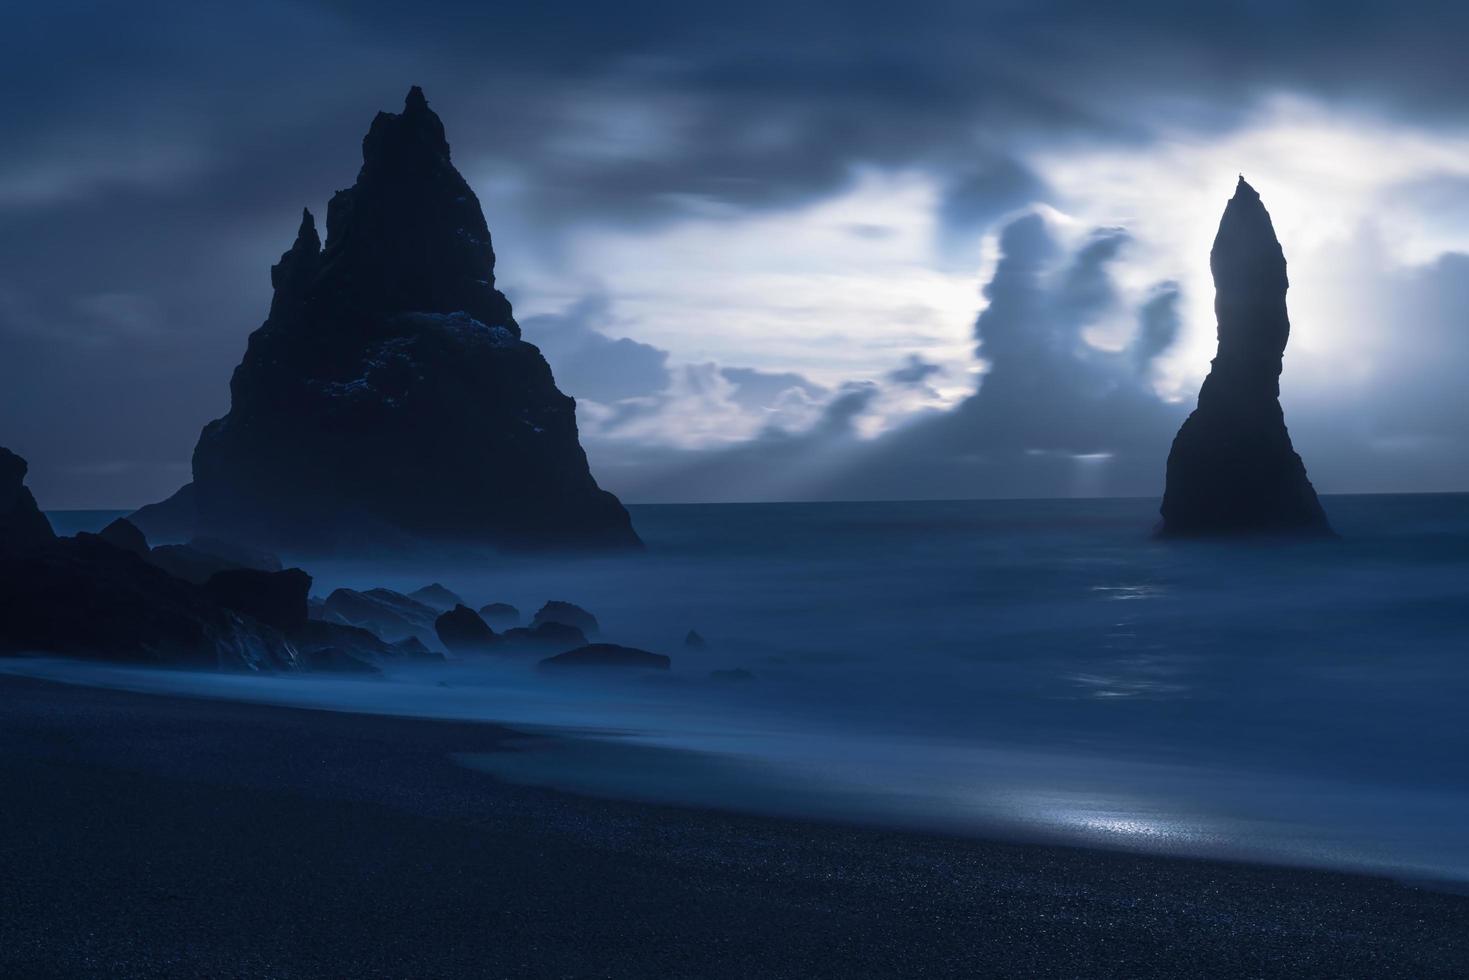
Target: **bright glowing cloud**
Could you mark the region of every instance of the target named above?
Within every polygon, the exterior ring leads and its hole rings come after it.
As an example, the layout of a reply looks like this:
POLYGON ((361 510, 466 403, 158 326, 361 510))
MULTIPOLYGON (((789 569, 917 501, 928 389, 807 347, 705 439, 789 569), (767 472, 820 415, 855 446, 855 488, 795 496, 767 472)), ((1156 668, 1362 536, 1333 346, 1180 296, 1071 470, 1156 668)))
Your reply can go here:
MULTIPOLYGON (((650 230, 602 226, 580 228, 571 234, 565 250, 565 265, 593 271, 620 318, 637 325, 635 339, 670 351, 674 360, 686 363, 714 362, 795 371, 824 384, 879 377, 900 365, 911 352, 943 364, 961 364, 969 358, 978 284, 973 272, 945 273, 936 269, 937 190, 934 178, 916 173, 884 173, 865 169, 837 196, 803 207, 768 213, 699 214, 650 230)), ((523 305, 560 305, 564 279, 558 268, 546 267, 521 275, 523 305)), ((965 389, 963 374, 943 380, 943 392, 957 398, 965 389)))
POLYGON ((1241 171, 1262 194, 1290 264, 1292 337, 1287 371, 1308 387, 1328 377, 1336 384, 1370 371, 1376 333, 1387 326, 1362 319, 1370 308, 1361 303, 1362 274, 1385 279, 1397 268, 1430 262, 1444 252, 1469 250, 1469 224, 1448 224, 1407 190, 1436 180, 1469 178, 1469 137, 1425 130, 1296 98, 1273 98, 1238 129, 1221 135, 1169 130, 1144 147, 1038 152, 1029 161, 1057 193, 1057 203, 1083 226, 1120 225, 1132 232, 1136 243, 1117 270, 1118 285, 1137 294, 1162 278, 1180 282, 1183 337, 1160 367, 1160 387, 1175 398, 1192 396, 1214 352, 1213 290, 1207 260, 1222 209, 1241 171), (1343 260, 1356 261, 1362 268, 1344 268, 1343 260))

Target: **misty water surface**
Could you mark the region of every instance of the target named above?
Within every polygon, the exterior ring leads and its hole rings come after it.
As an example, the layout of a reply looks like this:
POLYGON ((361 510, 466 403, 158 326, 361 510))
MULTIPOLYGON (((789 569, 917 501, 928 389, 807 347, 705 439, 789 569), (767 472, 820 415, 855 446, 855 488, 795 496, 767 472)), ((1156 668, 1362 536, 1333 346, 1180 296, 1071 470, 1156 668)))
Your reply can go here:
MULTIPOLYGON (((571 561, 459 555, 362 562, 307 562, 321 596, 336 586, 414 588, 438 580, 476 604, 508 600, 528 614, 548 597, 576 601, 598 614, 605 638, 672 655, 668 675, 546 677, 525 660, 481 659, 395 669, 382 681, 314 677, 253 678, 30 662, 6 668, 121 686, 405 714, 499 720, 577 736, 529 739, 514 752, 461 758, 502 778, 595 794, 984 834, 995 834, 1469 880, 1469 732, 1461 719, 1469 688, 1469 495, 1329 498, 1327 506, 1341 541, 1164 543, 1150 539, 1154 500, 1020 501, 632 507, 647 554, 571 561), (691 627, 710 641, 703 651, 681 645, 691 627), (718 680, 710 671, 749 670, 752 681, 718 680)), ((59 531, 99 521, 103 515, 54 515, 59 531)))

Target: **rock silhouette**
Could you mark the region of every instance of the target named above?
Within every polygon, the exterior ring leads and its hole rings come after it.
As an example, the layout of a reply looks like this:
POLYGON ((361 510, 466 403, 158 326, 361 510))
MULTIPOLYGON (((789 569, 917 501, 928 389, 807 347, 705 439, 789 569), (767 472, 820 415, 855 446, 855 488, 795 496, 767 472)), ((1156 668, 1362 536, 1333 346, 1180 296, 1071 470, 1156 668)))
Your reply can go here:
POLYGON ((600 631, 599 623, 592 613, 572 603, 559 600, 549 600, 536 612, 530 627, 535 628, 547 623, 554 623, 574 627, 582 631, 587 636, 596 636, 600 631))
POLYGON ((435 620, 435 629, 440 642, 453 653, 480 653, 493 648, 501 640, 475 611, 461 604, 442 614, 435 620))
POLYGON ((1328 535, 1332 532, 1303 464, 1292 446, 1279 401, 1279 382, 1289 331, 1286 262, 1269 215, 1255 190, 1241 178, 1221 220, 1210 258, 1216 293, 1219 349, 1199 395, 1198 406, 1180 428, 1169 453, 1160 535, 1179 536, 1262 532, 1328 535))
POLYGON ((308 621, 307 600, 312 579, 305 571, 295 568, 272 572, 246 568, 221 571, 213 575, 203 586, 206 593, 221 606, 250 616, 289 635, 304 628, 308 621))
POLYGON ((192 537, 198 522, 194 498, 194 487, 192 483, 185 485, 168 498, 157 503, 146 505, 129 515, 128 520, 145 534, 149 540, 159 543, 180 543, 192 537))
MULTIPOLYGON (((126 520, 116 520, 100 532, 57 538, 24 484, 26 461, 0 447, 0 591, 5 611, 0 617, 0 654, 45 652, 97 659, 262 672, 318 670, 378 673, 380 662, 409 659, 444 659, 411 636, 389 643, 367 630, 343 623, 309 619, 311 576, 299 569, 282 569, 272 555, 206 538, 183 545, 149 549, 143 533, 126 520)), ((432 609, 397 593, 376 588, 363 594, 340 590, 333 594, 337 606, 411 630, 413 618, 432 618, 432 609)))
POLYGON ((160 545, 144 552, 143 557, 152 564, 175 576, 200 585, 204 584, 216 573, 227 570, 244 568, 265 572, 281 571, 282 566, 278 558, 273 555, 210 538, 194 538, 186 544, 160 545))
POLYGON ((520 612, 515 606, 501 602, 492 602, 480 608, 479 613, 486 623, 493 627, 504 628, 517 626, 520 620, 520 612))
POLYGON ((29 466, 25 460, 7 449, 0 448, 0 552, 29 550, 52 543, 56 538, 49 522, 39 509, 31 492, 23 483, 29 466))
POLYGON ((465 603, 461 598, 441 584, 436 582, 408 593, 408 597, 426 605, 441 612, 445 612, 465 603))
POLYGON ((363 592, 339 587, 326 598, 322 614, 330 621, 366 628, 390 644, 414 636, 422 642, 437 642, 434 624, 438 614, 433 608, 392 590, 381 588, 370 589, 363 592))
POLYGON ((219 604, 204 589, 150 564, 146 542, 136 528, 115 523, 99 534, 84 533, 58 539, 24 483, 26 461, 0 447, 0 627, 0 654, 46 652, 102 659, 258 671, 293 670, 299 667, 297 652, 285 636, 267 624, 219 604))
POLYGON ((150 549, 144 533, 125 518, 117 518, 98 532, 98 536, 115 546, 145 557, 150 549))
POLYGON ((362 551, 388 543, 442 539, 526 549, 640 547, 627 513, 592 477, 578 437, 573 400, 558 391, 541 351, 523 340, 508 300, 494 285, 495 254, 478 199, 453 165, 441 121, 415 86, 400 114, 378 113, 363 143, 363 164, 353 187, 336 193, 329 205, 324 249, 311 214, 305 212, 295 242, 272 269, 273 299, 267 320, 251 335, 246 355, 232 377, 230 412, 206 426, 194 451, 192 489, 138 514, 145 531, 196 518, 195 532, 300 552, 362 551))

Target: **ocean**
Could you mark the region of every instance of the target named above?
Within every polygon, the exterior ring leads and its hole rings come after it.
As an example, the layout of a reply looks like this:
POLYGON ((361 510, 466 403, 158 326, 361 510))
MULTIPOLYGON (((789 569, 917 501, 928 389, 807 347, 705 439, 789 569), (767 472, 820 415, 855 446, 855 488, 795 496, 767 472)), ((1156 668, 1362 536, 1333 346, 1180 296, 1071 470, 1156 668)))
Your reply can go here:
MULTIPOLYGON (((409 589, 440 581, 475 605, 504 600, 531 614, 547 598, 578 602, 601 620, 602 638, 671 655, 668 674, 549 676, 524 660, 477 658, 391 669, 383 680, 215 675, 39 660, 0 662, 0 669, 85 683, 357 711, 502 721, 532 734, 514 751, 459 759, 503 779, 585 794, 924 830, 1376 872, 1414 879, 1469 883, 1469 495, 1324 497, 1340 540, 1158 542, 1155 499, 631 506, 646 554, 613 558, 539 559, 486 555, 305 563, 320 596, 339 586, 409 589), (683 645, 690 628, 708 640, 701 650, 683 645)), ((59 532, 101 526, 113 513, 52 513, 59 532)))

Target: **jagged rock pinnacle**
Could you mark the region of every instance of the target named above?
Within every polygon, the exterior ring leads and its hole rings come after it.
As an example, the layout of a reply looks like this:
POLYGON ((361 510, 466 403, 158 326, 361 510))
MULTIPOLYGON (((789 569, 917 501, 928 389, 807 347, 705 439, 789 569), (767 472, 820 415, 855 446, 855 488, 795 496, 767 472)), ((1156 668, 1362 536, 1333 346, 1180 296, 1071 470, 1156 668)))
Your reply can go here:
POLYGON ((303 215, 296 238, 291 247, 271 270, 271 280, 275 293, 272 303, 272 314, 284 303, 298 301, 310 285, 319 271, 321 244, 311 212, 303 207, 303 215))
POLYGON ((579 442, 572 401, 556 389, 548 366, 536 348, 523 342, 508 299, 495 286, 495 255, 479 200, 452 164, 442 122, 415 85, 399 114, 378 112, 363 142, 363 163, 354 186, 338 192, 329 203, 324 246, 307 210, 294 243, 271 272, 275 293, 268 319, 254 334, 231 382, 231 412, 206 427, 195 450, 192 500, 199 532, 292 551, 372 549, 393 538, 439 538, 521 547, 634 547, 640 544, 619 501, 596 485, 579 442))
POLYGON ((320 242, 315 223, 314 217, 308 207, 303 209, 301 223, 299 227, 296 241, 298 246, 305 242, 313 251, 320 251, 320 242))
POLYGON ((1290 328, 1285 299, 1289 285, 1284 254, 1259 194, 1241 177, 1221 219, 1209 260, 1216 288, 1215 310, 1218 322, 1218 352, 1202 388, 1197 408, 1182 425, 1169 454, 1161 533, 1174 536, 1215 533, 1278 531, 1330 534, 1330 528, 1302 462, 1293 449, 1278 399, 1280 376, 1290 328))

